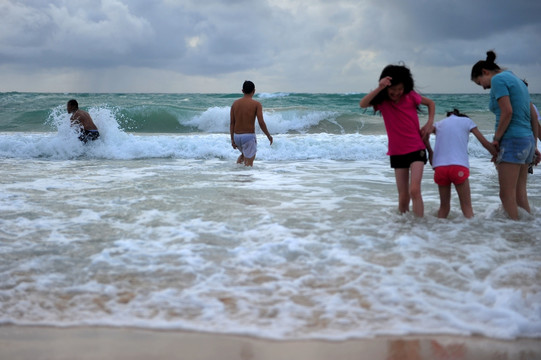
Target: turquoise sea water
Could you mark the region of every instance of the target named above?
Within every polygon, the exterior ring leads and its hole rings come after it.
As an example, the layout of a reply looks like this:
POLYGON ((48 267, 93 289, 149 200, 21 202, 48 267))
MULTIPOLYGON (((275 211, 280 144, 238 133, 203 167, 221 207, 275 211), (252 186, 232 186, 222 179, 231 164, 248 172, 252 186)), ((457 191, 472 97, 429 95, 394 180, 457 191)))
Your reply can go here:
MULTIPOLYGON (((214 133, 229 132, 224 124, 228 123, 228 109, 231 104, 241 94, 54 94, 32 93, 0 93, 0 132, 9 131, 35 131, 44 132, 55 131, 56 119, 65 109, 66 101, 76 97, 82 109, 98 111, 109 110, 122 131, 138 133, 214 133)), ((380 121, 370 122, 372 112, 360 109, 358 103, 363 94, 323 94, 273 93, 271 94, 256 94, 255 98, 263 104, 267 121, 276 133, 318 133, 322 132, 336 134, 382 132, 380 121)), ((438 114, 443 115, 446 111, 458 108, 472 117, 484 122, 487 118, 488 94, 426 94, 436 102, 438 114)), ((540 95, 533 95, 534 100, 541 102, 540 95)))
MULTIPOLYGON (((89 111, 100 129, 102 138, 98 144, 84 150, 85 156, 103 158, 158 158, 162 157, 201 158, 226 158, 231 152, 221 141, 228 141, 230 105, 240 94, 54 94, 32 93, 1 93, 0 98, 0 131, 3 135, 0 144, 0 156, 9 157, 69 158, 82 156, 82 147, 68 145, 73 137, 68 125, 69 117, 65 110, 67 100, 77 98, 81 108, 89 111), (166 135, 166 138, 147 138, 143 135, 166 135), (34 133, 41 133, 37 140, 32 137, 34 133)), ((261 151, 258 156, 270 159, 302 159, 311 158, 351 160, 386 156, 380 147, 371 147, 370 142, 380 144, 386 140, 382 118, 371 110, 360 109, 358 103, 363 94, 303 94, 273 93, 269 94, 256 94, 256 99, 263 103, 265 120, 273 135, 283 135, 286 139, 276 144, 271 155, 261 151), (337 141, 342 143, 340 150, 334 145, 337 141), (357 136, 365 137, 359 142, 357 136)), ((494 120, 487 108, 488 94, 427 94, 437 103, 437 118, 444 117, 445 112, 457 108, 471 117, 488 137, 493 133, 494 120)), ((420 114, 421 124, 427 121, 426 111, 420 114)), ((533 100, 541 102, 541 95, 533 95, 533 100)))
MULTIPOLYGON (((0 101, 0 324, 71 326, 88 325, 210 331, 278 339, 337 339, 407 334, 473 334, 496 338, 541 337, 541 171, 536 168, 527 181, 532 214, 522 213, 519 222, 507 219, 499 203, 497 174, 487 152, 472 135, 469 146, 474 219, 463 219, 455 193, 449 219, 437 219, 439 197, 430 166, 425 166, 422 191, 425 204, 425 218, 398 214, 394 174, 388 165, 387 140, 381 117, 358 107, 362 94, 258 94, 255 98, 263 103, 265 121, 275 140, 272 147, 260 132, 254 169, 235 165, 238 154, 229 143, 229 106, 241 94, 72 94, 0 93, 0 101), (98 140, 83 146, 70 128, 65 106, 72 97, 92 115, 102 134, 98 140)), ((436 102, 438 120, 455 107, 469 115, 488 139, 493 135, 494 117, 488 110, 488 94, 425 94, 436 102)), ((534 103, 541 104, 541 95, 532 95, 534 103)), ((426 112, 420 114, 421 125, 426 122, 426 112)))

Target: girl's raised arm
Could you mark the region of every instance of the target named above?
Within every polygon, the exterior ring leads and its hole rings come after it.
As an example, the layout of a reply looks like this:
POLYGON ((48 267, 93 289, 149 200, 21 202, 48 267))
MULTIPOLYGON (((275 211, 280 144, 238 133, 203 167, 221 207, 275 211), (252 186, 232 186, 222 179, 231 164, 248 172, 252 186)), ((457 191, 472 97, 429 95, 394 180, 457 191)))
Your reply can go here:
POLYGON ((391 77, 385 77, 381 79, 377 88, 373 90, 362 98, 360 102, 360 107, 363 108, 367 108, 372 105, 371 104, 372 100, 383 90, 389 86, 391 85, 391 77))

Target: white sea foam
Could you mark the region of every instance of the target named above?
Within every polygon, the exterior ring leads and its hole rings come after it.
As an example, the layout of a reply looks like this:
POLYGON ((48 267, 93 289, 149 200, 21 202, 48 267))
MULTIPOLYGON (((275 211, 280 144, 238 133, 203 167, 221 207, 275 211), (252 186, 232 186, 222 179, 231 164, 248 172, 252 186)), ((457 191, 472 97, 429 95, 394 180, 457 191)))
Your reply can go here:
MULTIPOLYGON (((312 127, 316 126, 324 120, 334 120, 338 114, 328 111, 319 111, 306 109, 302 110, 296 109, 267 109, 263 112, 263 116, 269 130, 274 134, 284 134, 290 132, 303 133, 312 127)), ((201 131, 208 133, 229 133, 230 117, 230 107, 211 107, 202 113, 182 123, 195 127, 201 131)), ((256 132, 261 134, 262 132, 256 124, 256 132)))
POLYGON ((290 96, 290 93, 284 92, 279 92, 277 93, 258 93, 254 96, 257 98, 264 99, 275 98, 279 98, 286 97, 290 96))
MULTIPOLYGON (((229 134, 229 107, 211 107, 189 120, 184 120, 184 125, 200 129, 201 133, 181 134, 146 134, 126 132, 119 127, 117 110, 106 107, 97 107, 88 109, 101 132, 98 140, 85 145, 78 141, 73 129, 69 125, 69 116, 61 105, 52 110, 48 122, 58 131, 50 133, 0 133, 0 157, 11 158, 75 159, 82 158, 113 159, 176 158, 190 159, 234 158, 239 154, 231 148, 229 134)), ((367 133, 346 133, 336 134, 324 132, 310 133, 314 127, 327 123, 335 129, 343 129, 347 122, 339 122, 336 118, 339 114, 329 111, 321 111, 295 108, 291 109, 285 108, 278 110, 271 109, 265 112, 265 118, 275 140, 273 146, 269 148, 267 139, 256 125, 259 140, 258 159, 269 160, 299 160, 312 159, 357 160, 385 159, 387 139, 385 135, 373 130, 374 126, 381 127, 381 121, 370 118, 359 119, 357 127, 367 133), (373 125, 374 120, 380 125, 373 125)), ((485 159, 489 157, 488 153, 473 136, 470 142, 470 156, 485 159)))
MULTIPOLYGON (((110 132, 103 126, 99 140, 83 145, 71 131, 64 133, 40 133, 36 134, 20 133, 0 133, 0 158, 22 158, 69 159, 87 158, 104 159, 182 158, 187 159, 236 158, 239 154, 237 150, 232 149, 229 135, 225 134, 137 135, 114 131, 110 132)), ((303 136, 281 135, 274 136, 274 144, 270 147, 265 135, 258 135, 258 159, 267 160, 323 159, 349 160, 385 158, 386 146, 384 137, 378 136, 317 134, 303 136)))
MULTIPOLYGON (((59 160, 10 158, 3 161, 4 176, 0 181, 0 251, 3 260, 0 269, 0 324, 136 326, 146 328, 197 330, 248 334, 270 338, 315 338, 334 339, 399 334, 479 334, 495 338, 541 337, 541 286, 537 280, 540 270, 541 223, 538 216, 523 215, 519 222, 508 221, 500 211, 494 168, 486 159, 472 158, 471 181, 476 217, 468 221, 461 216, 455 193, 449 220, 437 219, 438 195, 427 166, 423 183, 426 214, 425 219, 397 215, 394 176, 385 159, 345 161, 324 160, 280 161, 258 159, 253 170, 237 166, 229 159, 166 159, 144 158, 140 160, 76 159, 59 160)), ((530 200, 535 215, 541 212, 539 172, 529 178, 530 200)))
MULTIPOLYGON (((115 126, 109 127, 102 125, 99 140, 83 145, 76 137, 70 128, 60 129, 58 133, 0 133, 0 157, 11 158, 75 159, 82 158, 109 159, 179 158, 184 159, 235 159, 239 153, 231 147, 229 134, 182 134, 178 135, 164 134, 133 134, 122 132, 115 126)), ((340 135, 321 133, 319 134, 274 135, 274 142, 271 147, 265 135, 258 134, 258 147, 257 158, 261 160, 304 160, 308 159, 355 160, 371 160, 376 159, 387 162, 387 139, 385 135, 346 134, 340 135)), ((488 160, 491 156, 477 141, 473 140, 470 143, 470 157, 488 160)))

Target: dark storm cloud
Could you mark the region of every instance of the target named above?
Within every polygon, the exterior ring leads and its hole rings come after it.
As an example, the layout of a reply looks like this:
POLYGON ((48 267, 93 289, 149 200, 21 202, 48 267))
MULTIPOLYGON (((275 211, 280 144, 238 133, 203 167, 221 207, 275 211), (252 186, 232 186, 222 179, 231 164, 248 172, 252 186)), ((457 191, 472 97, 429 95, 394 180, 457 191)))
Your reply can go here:
POLYGON ((373 15, 369 21, 369 27, 377 28, 380 34, 384 34, 379 40, 380 51, 392 52, 392 49, 385 50, 385 46, 404 52, 409 49, 412 58, 421 63, 448 66, 470 64, 472 60, 484 58, 486 50, 494 48, 506 56, 507 61, 514 64, 536 64, 541 54, 541 46, 536 46, 541 36, 541 1, 523 0, 510 2, 503 0, 448 1, 438 0, 410 2, 406 1, 391 0, 387 1, 373 1, 373 15))
POLYGON ((477 0, 473 1, 439 0, 410 2, 404 1, 391 0, 377 3, 387 11, 393 14, 393 18, 404 28, 406 23, 411 25, 412 33, 418 36, 423 40, 436 41, 451 39, 472 40, 480 39, 533 25, 540 26, 539 15, 541 8, 541 2, 529 0, 519 0, 511 2, 504 0, 477 0))
POLYGON ((27 3, 9 1, 0 4, 0 11, 3 21, 0 27, 0 58, 3 62, 10 61, 33 66, 100 66, 100 64, 114 64, 120 60, 124 60, 133 54, 133 49, 138 48, 151 39, 153 32, 151 25, 146 19, 133 14, 127 6, 118 1, 104 1, 97 6, 87 2, 68 2, 58 1, 44 4, 40 2, 33 6, 27 3))
POLYGON ((311 91, 319 89, 366 88, 366 82, 387 64, 402 61, 420 70, 427 69, 434 75, 439 66, 447 75, 452 68, 460 68, 460 76, 490 49, 496 49, 499 63, 504 66, 523 66, 530 77, 538 71, 541 48, 538 44, 541 37, 541 1, 463 0, 385 0, 163 0, 52 0, 48 2, 0 0, 0 71, 18 84, 16 77, 31 74, 59 73, 89 74, 88 84, 107 83, 109 79, 95 79, 113 73, 126 82, 126 88, 133 89, 127 80, 138 74, 137 84, 154 81, 153 77, 157 72, 180 75, 185 80, 189 77, 206 77, 212 81, 239 73, 252 73, 268 79, 275 87, 311 91))
POLYGON ((195 74, 228 72, 251 66, 256 67, 266 64, 273 49, 268 46, 275 33, 270 29, 280 25, 280 19, 265 6, 256 7, 242 1, 218 2, 205 1, 161 2, 104 0, 92 6, 90 2, 58 1, 47 3, 24 4, 11 1, 0 5, 0 13, 5 21, 0 27, 0 60, 33 66, 57 66, 95 67, 123 65, 135 66, 164 67, 195 74))

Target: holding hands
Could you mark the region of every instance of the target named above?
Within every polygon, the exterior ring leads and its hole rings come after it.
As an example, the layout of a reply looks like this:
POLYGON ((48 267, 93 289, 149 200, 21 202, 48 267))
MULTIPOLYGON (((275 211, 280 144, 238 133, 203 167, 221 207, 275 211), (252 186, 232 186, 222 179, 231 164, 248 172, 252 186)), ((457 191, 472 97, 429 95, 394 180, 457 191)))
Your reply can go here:
POLYGON ((421 136, 424 141, 428 140, 430 134, 434 132, 434 125, 429 122, 428 122, 421 128, 420 133, 421 131, 421 136))

